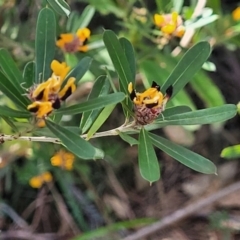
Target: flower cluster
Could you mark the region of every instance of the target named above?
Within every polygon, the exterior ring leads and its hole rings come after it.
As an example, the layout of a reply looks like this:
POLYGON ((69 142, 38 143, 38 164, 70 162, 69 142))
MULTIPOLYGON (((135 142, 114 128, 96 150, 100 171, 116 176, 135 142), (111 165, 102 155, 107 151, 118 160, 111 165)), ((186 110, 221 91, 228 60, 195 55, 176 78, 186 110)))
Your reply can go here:
POLYGON ((75 159, 75 157, 72 153, 64 151, 65 150, 59 150, 51 159, 51 163, 53 166, 57 166, 60 167, 65 170, 72 170, 73 166, 73 163, 75 159))
POLYGON ((32 86, 28 91, 28 95, 29 99, 34 103, 28 105, 27 109, 35 114, 37 119, 43 119, 51 113, 54 109, 58 109, 61 105, 61 101, 65 100, 76 90, 75 79, 74 77, 70 77, 64 86, 64 80, 68 73, 71 68, 65 64, 67 63, 61 63, 55 60, 53 60, 51 64, 51 68, 53 72, 51 76, 47 81, 40 84, 32 86))
POLYGON ((52 181, 52 177, 51 173, 47 171, 48 172, 43 172, 43 173, 37 176, 32 177, 29 181, 30 186, 33 188, 41 188, 44 183, 50 182, 52 181))
POLYGON ((91 32, 90 31, 88 28, 84 28, 82 29, 78 29, 78 32, 77 30, 76 34, 69 33, 61 34, 59 39, 57 40, 56 45, 61 48, 64 52, 70 53, 74 53, 79 51, 84 52, 85 52, 88 50, 88 46, 86 44, 88 40, 90 37, 91 32))
POLYGON ((155 25, 161 29, 161 31, 164 35, 171 36, 182 37, 185 31, 185 29, 183 25, 183 21, 181 17, 182 16, 179 16, 177 12, 173 12, 170 14, 162 14, 164 15, 156 14, 154 16, 154 21, 155 25))
POLYGON ((165 96, 160 90, 160 86, 156 84, 157 83, 153 81, 151 88, 148 89, 142 93, 140 93, 136 92, 134 88, 132 83, 129 83, 128 87, 129 95, 130 93, 130 98, 133 102, 134 104, 134 108, 135 118, 136 124, 143 125, 149 124, 150 123, 154 121, 165 109, 166 104, 172 95, 173 89, 171 85, 166 91, 166 92, 165 96))

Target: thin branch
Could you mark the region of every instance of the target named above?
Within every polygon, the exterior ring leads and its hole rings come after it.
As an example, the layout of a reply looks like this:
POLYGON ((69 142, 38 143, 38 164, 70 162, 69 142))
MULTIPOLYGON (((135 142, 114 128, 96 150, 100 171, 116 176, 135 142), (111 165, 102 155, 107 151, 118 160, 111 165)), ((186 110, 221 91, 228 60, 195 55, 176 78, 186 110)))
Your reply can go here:
MULTIPOLYGON (((20 140, 34 142, 49 142, 59 144, 61 144, 61 140, 57 138, 42 136, 34 137, 36 136, 28 136, 14 135, 10 135, 0 134, 0 143, 4 143, 5 141, 9 141, 20 140)), ((110 130, 102 132, 95 133, 91 138, 96 138, 108 136, 114 136, 119 135, 119 132, 124 132, 135 131, 138 129, 135 127, 135 122, 132 122, 127 125, 125 125, 125 124, 117 128, 110 130)), ((81 135, 82 138, 87 139, 88 139, 87 133, 83 135, 81 135)))
POLYGON ((237 182, 215 193, 214 193, 208 197, 200 200, 190 205, 180 209, 171 214, 170 215, 163 218, 159 221, 149 226, 143 228, 139 230, 125 238, 122 240, 136 240, 141 239, 160 230, 176 223, 193 214, 220 199, 236 191, 240 191, 240 182, 237 182))

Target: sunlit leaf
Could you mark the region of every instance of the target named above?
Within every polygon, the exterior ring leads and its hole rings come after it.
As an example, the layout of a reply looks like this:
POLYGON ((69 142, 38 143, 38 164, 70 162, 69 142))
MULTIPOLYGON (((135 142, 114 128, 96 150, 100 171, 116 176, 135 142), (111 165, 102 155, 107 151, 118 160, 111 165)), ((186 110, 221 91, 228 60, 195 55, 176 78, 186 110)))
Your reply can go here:
POLYGON ((140 172, 142 177, 151 183, 160 179, 160 169, 157 157, 155 151, 153 147, 147 131, 143 128, 142 128, 139 135, 138 155, 139 159, 139 166, 140 172))
POLYGON ((90 128, 87 134, 87 139, 90 139, 98 130, 108 118, 114 109, 116 105, 114 103, 113 105, 109 105, 104 108, 96 119, 95 121, 90 128))
POLYGON ((46 80, 50 77, 51 73, 51 70, 50 65, 53 59, 54 59, 55 49, 56 28, 56 24, 54 12, 49 8, 45 8, 40 11, 38 17, 36 31, 35 49, 36 51, 36 59, 35 82, 38 83, 42 82, 46 80))
MULTIPOLYGON (((100 96, 103 96, 108 94, 110 88, 110 84, 106 76, 100 76, 95 82, 90 93, 88 97, 88 100, 96 98, 100 96)), ((101 111, 103 109, 99 109, 95 110, 86 112, 83 113, 80 124, 80 128, 81 128, 83 133, 87 131, 92 124, 94 122, 101 111)))
POLYGON ((46 121, 46 125, 55 136, 60 139, 62 143, 69 151, 73 153, 80 158, 85 159, 101 159, 105 156, 104 155, 102 151, 94 147, 88 142, 81 138, 80 136, 64 127, 57 124, 51 121, 47 120, 46 121))
POLYGON ((239 158, 240 156, 240 144, 232 146, 230 146, 223 149, 221 153, 221 157, 229 159, 232 158, 239 158))
POLYGON ((73 31, 71 32, 78 32, 76 31, 80 28, 83 28, 88 27, 89 24, 95 13, 95 8, 92 6, 88 5, 88 7, 87 5, 83 11, 80 16, 79 15, 77 19, 76 17, 74 23, 73 21, 73 26, 71 30, 73 31))
POLYGON ((69 5, 65 2, 67 1, 61 0, 47 0, 47 1, 55 11, 61 15, 66 15, 67 17, 69 16, 71 11, 70 12, 70 8, 69 5))
POLYGON ((203 64, 208 58, 210 54, 211 50, 210 45, 208 42, 203 41, 196 44, 186 52, 182 58, 178 63, 168 78, 165 82, 162 87, 162 91, 165 92, 167 88, 171 85, 173 86, 173 93, 172 98, 189 82, 196 73, 196 72, 200 70, 203 64))
POLYGON ((152 142, 155 146, 163 151, 181 163, 190 168, 198 172, 204 173, 207 174, 216 174, 216 166, 210 161, 202 156, 191 151, 166 139, 151 133, 149 133, 149 136, 152 142))
POLYGON ((70 106, 68 107, 63 107, 55 111, 56 114, 76 114, 97 109, 105 107, 105 106, 115 104, 121 102, 125 97, 125 95, 123 93, 119 92, 117 93, 113 93, 105 96, 101 96, 95 99, 92 99, 88 101, 70 106))
POLYGON ((139 144, 139 141, 132 137, 127 134, 120 132, 119 133, 119 137, 120 135, 121 139, 130 144, 130 146, 131 146, 139 144))

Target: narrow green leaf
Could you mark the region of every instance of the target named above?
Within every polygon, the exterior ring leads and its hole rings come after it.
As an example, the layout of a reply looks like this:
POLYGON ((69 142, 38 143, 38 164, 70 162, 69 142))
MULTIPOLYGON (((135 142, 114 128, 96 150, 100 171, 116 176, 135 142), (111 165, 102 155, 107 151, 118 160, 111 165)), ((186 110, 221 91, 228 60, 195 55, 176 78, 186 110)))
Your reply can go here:
POLYGON ((173 0, 173 10, 177 12, 178 13, 180 13, 182 9, 184 1, 182 0, 173 0))
POLYGON ((213 123, 218 122, 225 121, 235 116, 237 111, 237 109, 236 105, 232 104, 224 104, 226 105, 206 109, 189 112, 184 113, 170 116, 166 116, 162 122, 162 120, 158 120, 154 123, 146 126, 146 129, 150 130, 170 125, 200 125, 213 123))
POLYGON ((88 26, 95 13, 95 9, 94 7, 89 5, 89 7, 88 5, 77 19, 76 19, 73 27, 72 32, 78 32, 76 31, 80 28, 84 28, 88 26))
POLYGON ((101 159, 105 156, 101 150, 94 147, 88 142, 81 138, 80 136, 73 132, 51 121, 47 120, 46 121, 46 125, 49 129, 56 137, 60 139, 62 143, 66 148, 77 156, 82 159, 101 159))
MULTIPOLYGON (((102 96, 107 95, 110 89, 110 84, 106 76, 100 76, 95 82, 90 93, 88 97, 88 100, 96 98, 100 96, 102 96)), ((80 128, 81 128, 83 133, 85 133, 96 119, 102 109, 98 109, 96 110, 85 112, 83 113, 80 124, 80 128)))
POLYGON ((104 108, 99 115, 95 121, 92 125, 87 134, 87 139, 90 139, 97 131, 107 119, 110 115, 114 109, 116 105, 114 103, 113 105, 109 105, 104 108))
POLYGON ((47 0, 47 1, 54 10, 61 15, 63 15, 69 17, 71 10, 68 4, 63 0, 47 0))
POLYGON ((76 78, 76 82, 74 83, 78 83, 84 75, 88 70, 89 69, 92 62, 92 58, 91 58, 87 56, 83 58, 82 58, 76 66, 76 67, 71 70, 68 74, 65 79, 69 79, 70 77, 74 77, 76 78))
POLYGON ((132 137, 127 134, 120 132, 119 133, 119 137, 120 135, 121 139, 130 144, 130 146, 131 146, 139 144, 139 141, 132 137))
POLYGON ((19 92, 23 93, 23 89, 19 88, 20 84, 23 82, 23 78, 21 73, 19 69, 17 68, 16 64, 9 53, 6 49, 0 49, 0 66, 3 72, 16 88, 20 89, 19 90, 19 92))
POLYGON ((200 70, 203 64, 208 58, 210 54, 211 50, 210 45, 208 42, 203 41, 196 44, 186 52, 182 58, 178 63, 168 78, 165 82, 162 87, 162 91, 165 92, 167 88, 171 85, 173 86, 173 93, 172 97, 174 97, 192 78, 195 74, 196 72, 200 70))
POLYGON ((223 149, 221 153, 221 157, 229 159, 232 158, 239 158, 240 156, 240 144, 232 146, 230 146, 223 149))
POLYGON ((25 65, 23 73, 24 82, 23 87, 25 88, 29 88, 34 84, 35 72, 35 62, 31 61, 32 62, 29 62, 25 65))
POLYGON ((226 103, 223 96, 220 90, 219 89, 208 76, 201 71, 194 77, 194 81, 191 82, 191 86, 198 95, 204 102, 207 107, 211 107, 220 106, 226 103))
POLYGON ((126 56, 124 51, 119 40, 114 32, 110 30, 105 30, 103 36, 103 40, 108 52, 117 73, 118 73, 119 77, 120 84, 123 88, 125 93, 128 94, 128 85, 129 83, 134 81, 135 80, 131 77, 133 76, 126 56))
POLYGON ((18 133, 19 132, 18 129, 14 123, 11 118, 6 116, 0 115, 3 120, 10 126, 15 133, 18 133))
POLYGON ((54 12, 49 8, 45 8, 40 11, 37 22, 36 33, 35 50, 36 48, 36 60, 35 81, 36 83, 40 83, 46 80, 50 77, 51 74, 51 70, 50 65, 52 61, 54 58, 55 48, 56 28, 56 24, 54 12))
POLYGON ((125 97, 125 95, 123 93, 119 92, 117 93, 113 93, 105 96, 101 96, 95 99, 92 99, 83 103, 73 105, 68 107, 64 107, 59 109, 56 111, 55 110, 55 114, 76 114, 97 109, 105 107, 105 106, 115 104, 121 102, 125 97))
POLYGON ((132 79, 133 85, 135 82, 136 71, 136 67, 135 54, 134 49, 130 41, 127 39, 123 37, 122 36, 119 40, 122 47, 125 55, 129 64, 130 69, 132 74, 132 79))
MULTIPOLYGON (((15 85, 14 86, 10 80, 0 71, 0 91, 1 91, 11 100, 17 105, 23 109, 26 109, 26 107, 29 103, 30 101, 18 91, 15 85)), ((19 85, 18 88, 21 88, 19 85)))
POLYGON ((190 168, 198 172, 204 173, 207 174, 216 174, 216 166, 210 161, 202 156, 191 151, 168 140, 166 139, 151 133, 149 133, 150 138, 152 142, 155 146, 163 151, 181 163, 190 168))
POLYGON ((23 110, 19 111, 14 109, 12 109, 6 106, 1 106, 0 104, 0 114, 3 116, 15 118, 27 118, 31 117, 31 113, 26 110, 25 111, 23 110))
POLYGON ((158 118, 158 120, 163 118, 163 116, 165 120, 165 117, 169 117, 173 115, 181 114, 183 113, 190 112, 193 110, 190 107, 186 106, 174 106, 176 107, 171 107, 166 109, 158 118))
POLYGON ((139 165, 141 176, 145 179, 151 183, 160 179, 160 168, 156 154, 150 139, 148 133, 143 127, 140 131, 139 138, 138 152, 139 158, 139 165))
POLYGON ((220 17, 217 15, 211 15, 211 16, 200 18, 199 20, 192 22, 190 21, 192 20, 187 21, 186 23, 186 27, 187 31, 189 29, 196 29, 202 27, 211 23, 217 20, 220 17))

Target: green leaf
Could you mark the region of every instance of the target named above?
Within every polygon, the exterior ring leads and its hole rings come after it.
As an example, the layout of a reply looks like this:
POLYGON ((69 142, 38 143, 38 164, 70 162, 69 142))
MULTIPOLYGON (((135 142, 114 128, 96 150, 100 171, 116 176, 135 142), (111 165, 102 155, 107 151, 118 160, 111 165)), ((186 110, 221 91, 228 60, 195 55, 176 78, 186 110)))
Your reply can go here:
POLYGON ((70 30, 75 33, 80 28, 84 28, 88 26, 95 13, 95 8, 89 5, 87 6, 86 6, 84 10, 78 18, 76 18, 72 29, 70 30))
POLYGON ((22 110, 20 111, 13 109, 12 109, 6 106, 1 106, 0 104, 0 114, 3 116, 15 118, 27 118, 31 117, 31 113, 25 110, 26 111, 22 110))
POLYGON ((69 17, 71 10, 68 4, 63 0, 47 0, 47 1, 54 10, 61 15, 63 15, 69 17))
MULTIPOLYGON (((11 100, 17 105, 23 109, 26 109, 26 107, 29 103, 30 101, 18 91, 17 86, 13 85, 13 84, 0 70, 0 90, 11 100)), ((18 88, 21 88, 19 85, 18 88)))
POLYGON ((109 105, 104 108, 99 115, 95 121, 92 125, 87 134, 87 139, 90 139, 97 131, 107 119, 110 115, 114 109, 116 105, 114 103, 113 105, 109 105))
POLYGON ((76 79, 75 83, 77 84, 88 70, 89 69, 92 62, 92 58, 91 58, 87 56, 83 58, 82 58, 76 66, 76 67, 71 70, 68 74, 65 79, 67 80, 68 79, 71 77, 75 77, 76 79))
POLYGON ((220 106, 226 103, 223 96, 220 90, 219 89, 213 82, 204 72, 200 71, 194 78, 194 81, 191 82, 191 86, 198 95, 204 102, 207 107, 211 107, 220 106))
POLYGON ((200 125, 213 123, 218 122, 225 121, 235 116, 237 111, 237 109, 236 105, 232 104, 224 104, 226 105, 206 109, 189 112, 170 116, 165 116, 164 121, 160 120, 155 121, 155 123, 146 126, 147 129, 150 130, 170 125, 200 125))
POLYGON ((123 87, 125 93, 128 94, 128 85, 130 82, 134 82, 133 75, 129 65, 129 63, 119 40, 114 32, 110 30, 105 30, 103 36, 103 40, 108 52, 113 64, 115 69, 119 76, 120 85, 123 87))
POLYGON ((19 69, 17 68, 16 64, 9 53, 6 49, 0 49, 0 67, 1 67, 3 72, 11 82, 19 91, 21 93, 23 93, 23 89, 18 87, 21 85, 20 84, 23 82, 23 78, 21 73, 19 69))
POLYGON ((130 144, 130 146, 131 146, 139 144, 139 141, 132 137, 127 134, 120 132, 119 133, 119 137, 120 135, 121 139, 130 144))
POLYGON ((196 29, 202 27, 211 23, 217 20, 220 17, 217 15, 212 15, 210 16, 201 18, 197 21, 193 21, 191 20, 186 21, 186 30, 190 29, 193 30, 191 29, 196 29))
POLYGON ((240 144, 232 146, 230 146, 223 149, 221 153, 221 157, 229 159, 232 158, 239 158, 240 156, 240 144))
POLYGON ((49 8, 45 8, 40 11, 37 22, 36 33, 35 50, 36 48, 36 60, 35 81, 36 83, 40 83, 46 80, 50 77, 51 73, 51 69, 50 67, 51 63, 54 58, 55 48, 56 28, 56 24, 54 12, 50 9, 49 8))
POLYGON ((191 151, 168 140, 166 139, 151 133, 149 133, 150 138, 152 142, 155 146, 163 151, 181 163, 190 168, 198 172, 204 173, 207 174, 216 174, 216 166, 210 161, 202 156, 191 151))
POLYGON ((29 62, 25 65, 23 73, 24 83, 23 87, 25 88, 29 88, 34 84, 35 70, 35 62, 31 61, 32 62, 29 62))
MULTIPOLYGON (((100 76, 95 82, 90 93, 88 97, 88 100, 96 98, 100 96, 103 96, 108 94, 110 88, 110 84, 106 76, 100 76)), ((80 128, 81 128, 83 133, 85 133, 96 119, 99 114, 102 110, 103 109, 99 109, 95 110, 86 112, 83 113, 80 124, 80 128)))
POLYGON ((81 138, 80 136, 73 132, 51 121, 47 120, 46 121, 46 125, 49 129, 56 137, 60 139, 62 143, 67 149, 80 158, 88 160, 89 159, 101 159, 105 156, 101 150, 94 147, 88 142, 81 138))
POLYGON ((132 80, 133 84, 135 83, 136 67, 135 55, 133 46, 132 46, 131 42, 127 39, 123 37, 122 36, 119 40, 122 47, 127 60, 132 74, 132 80))
POLYGON ((63 107, 55 111, 55 114, 76 114, 97 109, 105 107, 105 106, 115 104, 121 102, 125 97, 125 95, 123 93, 119 92, 117 93, 113 93, 105 96, 101 96, 97 98, 93 99, 90 100, 83 103, 77 104, 67 107, 63 107))
POLYGON ((189 112, 190 112, 193 110, 187 106, 174 106, 176 107, 171 107, 166 109, 157 119, 159 120, 160 118, 162 119, 164 115, 164 119, 166 117, 170 117, 170 116, 184 113, 189 112))
POLYGON ((143 128, 140 130, 139 139, 138 151, 139 159, 139 165, 141 176, 145 179, 151 183, 160 179, 160 168, 156 154, 151 142, 148 132, 143 128))
POLYGON ((14 123, 11 118, 6 116, 0 115, 3 120, 11 127, 14 132, 18 133, 19 132, 18 129, 14 123))
POLYGON ((173 10, 177 12, 178 13, 180 13, 182 9, 184 1, 182 0, 173 0, 173 10))
POLYGON ((174 97, 192 78, 196 73, 196 72, 200 70, 203 64, 208 58, 210 54, 211 50, 210 45, 208 42, 203 41, 196 44, 186 52, 182 58, 178 63, 168 78, 165 82, 162 87, 162 91, 165 92, 167 88, 171 85, 173 86, 173 93, 172 97, 174 97))

